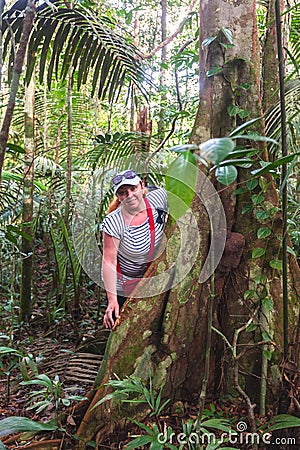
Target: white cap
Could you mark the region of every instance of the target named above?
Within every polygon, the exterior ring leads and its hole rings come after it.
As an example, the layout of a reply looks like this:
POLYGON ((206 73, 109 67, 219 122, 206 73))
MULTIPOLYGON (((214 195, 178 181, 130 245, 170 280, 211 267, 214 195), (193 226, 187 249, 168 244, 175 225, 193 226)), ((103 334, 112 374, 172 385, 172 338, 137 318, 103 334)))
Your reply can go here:
POLYGON ((119 173, 115 176, 114 176, 112 180, 114 185, 114 191, 115 195, 116 193, 121 186, 126 185, 130 185, 135 186, 141 182, 142 181, 141 179, 134 171, 130 170, 126 170, 124 171, 119 173), (120 177, 120 179, 119 183, 115 184, 114 180, 118 177, 120 177), (126 177, 126 174, 128 174, 129 178, 126 177))

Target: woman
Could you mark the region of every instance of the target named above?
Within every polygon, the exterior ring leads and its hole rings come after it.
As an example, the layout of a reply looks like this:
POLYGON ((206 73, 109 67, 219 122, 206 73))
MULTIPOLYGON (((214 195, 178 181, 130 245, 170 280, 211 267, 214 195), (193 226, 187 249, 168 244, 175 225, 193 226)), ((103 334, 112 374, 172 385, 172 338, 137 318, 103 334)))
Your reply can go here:
POLYGON ((151 258, 150 253, 155 253, 161 241, 165 224, 167 205, 167 195, 165 190, 161 188, 155 188, 149 191, 145 187, 140 177, 133 170, 127 170, 117 174, 112 180, 114 187, 114 192, 118 201, 118 207, 104 218, 100 228, 103 232, 103 255, 102 274, 108 300, 108 305, 104 317, 103 323, 106 328, 112 328, 116 319, 119 315, 119 310, 126 298, 122 285, 131 280, 143 277, 151 258))

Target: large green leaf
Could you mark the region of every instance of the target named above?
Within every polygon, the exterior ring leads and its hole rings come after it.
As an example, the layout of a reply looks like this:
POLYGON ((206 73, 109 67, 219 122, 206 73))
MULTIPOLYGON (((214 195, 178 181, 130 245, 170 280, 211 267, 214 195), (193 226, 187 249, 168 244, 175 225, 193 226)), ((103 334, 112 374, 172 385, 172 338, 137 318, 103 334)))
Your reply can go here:
POLYGON ((57 424, 50 424, 37 422, 29 419, 25 417, 13 416, 0 421, 0 436, 5 436, 16 433, 32 431, 40 432, 41 431, 53 431, 58 428, 57 424))
POLYGON ((170 165, 166 175, 166 189, 168 193, 168 199, 171 217, 175 220, 177 220, 184 215, 187 210, 190 206, 195 194, 197 178, 197 173, 196 160, 195 156, 191 151, 187 150, 179 155, 170 165))
POLYGON ((230 185, 232 183, 236 180, 238 172, 237 171, 236 167, 235 167, 231 165, 227 165, 229 166, 224 166, 216 168, 216 176, 218 181, 222 184, 226 186, 230 185))
POLYGON ((268 173, 273 170, 282 165, 287 164, 295 159, 299 154, 299 152, 294 154, 285 156, 277 159, 276 161, 272 162, 268 162, 264 164, 261 168, 253 170, 251 173, 256 176, 261 175, 265 173, 268 173))
POLYGON ((265 430, 267 431, 271 431, 289 428, 300 427, 300 418, 291 415, 285 414, 281 414, 270 419, 264 426, 265 430))
POLYGON ((202 158, 212 163, 217 165, 226 158, 227 155, 234 149, 235 145, 232 139, 228 138, 215 138, 207 141, 203 143, 199 146, 201 152, 200 155, 202 158))
MULTIPOLYGON (((2 174, 2 180, 15 181, 19 183, 23 183, 24 181, 24 176, 18 173, 14 173, 6 171, 3 171, 2 174)), ((38 181, 34 181, 34 185, 40 190, 42 191, 46 191, 46 186, 42 183, 38 181)))

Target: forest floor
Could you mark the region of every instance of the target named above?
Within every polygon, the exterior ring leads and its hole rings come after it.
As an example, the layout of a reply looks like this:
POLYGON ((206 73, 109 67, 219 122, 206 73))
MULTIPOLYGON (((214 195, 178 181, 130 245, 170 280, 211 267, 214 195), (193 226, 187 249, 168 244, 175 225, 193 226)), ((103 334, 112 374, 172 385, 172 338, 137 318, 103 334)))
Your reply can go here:
MULTIPOLYGON (((12 318, 12 311, 0 302, 2 313, 0 321, 0 367, 0 420, 14 416, 18 416, 44 423, 48 423, 64 414, 61 424, 62 430, 53 432, 11 434, 2 438, 5 448, 10 449, 26 448, 30 449, 47 448, 72 450, 75 446, 74 437, 76 430, 76 423, 74 419, 74 410, 79 400, 78 396, 84 397, 90 390, 101 362, 101 355, 104 351, 106 338, 108 332, 102 329, 101 324, 104 305, 99 308, 99 302, 91 296, 86 298, 80 319, 76 320, 69 314, 60 314, 48 325, 45 315, 36 307, 34 315, 29 326, 20 325, 16 318, 12 318), (50 381, 40 385, 30 386, 19 384, 28 378, 32 381, 38 375, 47 376, 50 381), (68 399, 71 395, 78 399, 68 404, 68 399), (33 387, 36 392, 37 386, 41 394, 33 396, 33 387), (16 351, 8 350, 5 354, 5 347, 16 351), (46 447, 46 441, 50 446, 46 447)), ((195 423, 199 413, 199 402, 185 403, 178 402, 166 408, 156 417, 150 417, 143 421, 142 427, 128 420, 125 427, 107 435, 106 441, 98 445, 91 443, 90 448, 107 449, 123 449, 135 436, 150 435, 155 426, 162 433, 169 429, 174 433, 173 442, 174 448, 192 449, 197 448, 187 443, 181 447, 178 438, 187 425, 195 423)), ((240 398, 227 396, 226 398, 209 398, 205 407, 204 414, 206 420, 227 420, 234 431, 242 422, 246 428, 248 421, 245 404, 240 398)), ((273 446, 271 450, 288 449, 299 450, 300 446, 273 446)), ((230 448, 254 450, 251 445, 235 445, 231 444, 230 448)), ((269 417, 257 419, 258 427, 262 426, 269 417)), ((149 449, 149 444, 133 448, 149 449)), ((275 412, 269 411, 270 417, 275 412)), ((215 446, 210 449, 222 448, 215 446)))

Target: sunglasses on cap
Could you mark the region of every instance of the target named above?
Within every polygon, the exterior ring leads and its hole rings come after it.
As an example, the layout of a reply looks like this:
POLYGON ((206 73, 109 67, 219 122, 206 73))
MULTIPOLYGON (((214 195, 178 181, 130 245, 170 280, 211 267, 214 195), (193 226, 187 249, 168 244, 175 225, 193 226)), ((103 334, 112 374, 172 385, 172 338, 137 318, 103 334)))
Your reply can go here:
POLYGON ((124 180, 122 179, 132 179, 138 176, 134 171, 130 170, 129 170, 125 172, 126 173, 116 175, 112 180, 112 183, 116 186, 124 180))

